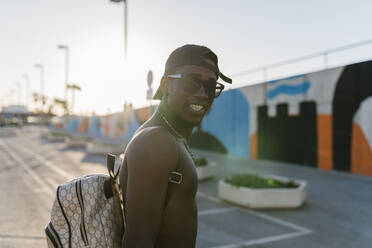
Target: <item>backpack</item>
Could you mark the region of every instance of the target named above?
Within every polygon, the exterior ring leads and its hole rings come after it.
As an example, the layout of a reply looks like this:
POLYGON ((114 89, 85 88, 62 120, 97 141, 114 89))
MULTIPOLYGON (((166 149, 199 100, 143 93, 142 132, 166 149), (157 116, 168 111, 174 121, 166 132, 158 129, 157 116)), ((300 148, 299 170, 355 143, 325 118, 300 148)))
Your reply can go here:
MULTIPOLYGON (((47 242, 49 248, 69 248, 82 247, 99 248, 104 247, 121 248, 123 235, 125 230, 125 222, 124 207, 118 179, 120 168, 114 173, 115 160, 115 156, 111 154, 107 154, 107 168, 110 175, 99 174, 87 175, 67 182, 58 186, 55 199, 51 211, 51 219, 45 230, 47 242)), ((182 175, 179 164, 175 170, 169 174, 164 210, 167 206, 175 186, 181 184, 182 180, 182 175)))
POLYGON ((120 168, 114 174, 115 159, 115 155, 107 154, 107 168, 110 175, 99 174, 87 175, 67 182, 58 186, 55 199, 51 211, 51 219, 45 230, 48 246, 50 248, 96 247, 106 247, 121 248, 123 234, 125 225, 124 221, 123 204, 118 183, 118 176, 120 168))

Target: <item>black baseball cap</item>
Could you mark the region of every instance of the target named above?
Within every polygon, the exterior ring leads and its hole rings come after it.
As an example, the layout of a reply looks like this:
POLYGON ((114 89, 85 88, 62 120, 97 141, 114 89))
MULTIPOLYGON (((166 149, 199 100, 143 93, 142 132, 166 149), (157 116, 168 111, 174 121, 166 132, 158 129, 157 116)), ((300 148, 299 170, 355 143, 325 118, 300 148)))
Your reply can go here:
MULTIPOLYGON (((217 56, 213 51, 208 48, 204 46, 195 45, 191 44, 187 44, 174 50, 169 56, 166 63, 164 75, 170 75, 175 68, 186 65, 195 65, 205 67, 211 70, 216 73, 218 79, 220 78, 227 83, 232 83, 232 80, 221 73, 218 67, 218 60, 217 56)), ((163 94, 160 85, 152 99, 161 100, 163 95, 163 94)))

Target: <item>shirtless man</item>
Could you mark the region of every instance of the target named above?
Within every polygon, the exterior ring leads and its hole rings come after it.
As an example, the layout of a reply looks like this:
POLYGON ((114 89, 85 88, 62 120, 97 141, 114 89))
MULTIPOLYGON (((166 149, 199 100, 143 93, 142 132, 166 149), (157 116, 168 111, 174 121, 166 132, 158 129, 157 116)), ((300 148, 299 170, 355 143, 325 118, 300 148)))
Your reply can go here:
POLYGON ((126 149, 120 177, 120 181, 124 200, 126 220, 126 228, 123 240, 123 247, 128 248, 138 247, 143 248, 151 247, 166 248, 195 248, 197 229, 197 210, 195 198, 198 184, 193 155, 187 144, 194 126, 198 125, 211 106, 215 97, 220 94, 224 86, 216 81, 219 77, 230 84, 231 80, 219 72, 217 61, 217 56, 209 49, 203 46, 186 45, 173 51, 167 61, 164 75, 153 99, 162 100, 155 113, 136 132, 126 149))

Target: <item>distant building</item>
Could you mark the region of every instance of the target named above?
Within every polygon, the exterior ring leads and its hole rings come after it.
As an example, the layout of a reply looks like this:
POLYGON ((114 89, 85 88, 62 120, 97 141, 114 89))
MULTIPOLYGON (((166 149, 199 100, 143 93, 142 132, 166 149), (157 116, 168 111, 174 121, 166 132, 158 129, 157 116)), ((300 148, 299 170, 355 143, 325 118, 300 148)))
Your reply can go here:
POLYGON ((11 106, 3 107, 1 112, 0 115, 0 126, 7 125, 14 125, 19 126, 24 124, 27 123, 27 119, 32 113, 23 105, 9 105, 11 106))

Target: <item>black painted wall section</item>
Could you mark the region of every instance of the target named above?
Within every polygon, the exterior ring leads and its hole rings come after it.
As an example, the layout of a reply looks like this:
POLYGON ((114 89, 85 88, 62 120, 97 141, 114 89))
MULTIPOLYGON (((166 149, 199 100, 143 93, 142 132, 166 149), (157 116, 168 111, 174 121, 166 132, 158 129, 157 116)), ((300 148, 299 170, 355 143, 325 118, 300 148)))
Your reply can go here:
POLYGON ((346 171, 350 171, 351 165, 351 149, 352 127, 352 120, 360 105, 363 100, 372 95, 372 61, 370 61, 346 66, 337 83, 334 93, 332 109, 333 125, 333 168, 337 170, 346 171))
POLYGON ((203 150, 216 152, 218 153, 227 154, 228 151, 221 141, 213 135, 200 129, 191 134, 190 141, 190 143, 189 141, 191 147, 203 150))
POLYGON ((288 104, 277 104, 277 113, 275 117, 268 117, 268 108, 266 105, 258 107, 258 158, 261 159, 277 160, 285 162, 300 164, 315 167, 317 166, 317 129, 316 106, 315 102, 300 102, 300 108, 299 115, 293 116, 288 116, 288 104))

